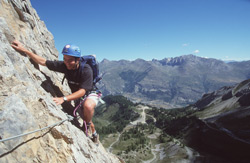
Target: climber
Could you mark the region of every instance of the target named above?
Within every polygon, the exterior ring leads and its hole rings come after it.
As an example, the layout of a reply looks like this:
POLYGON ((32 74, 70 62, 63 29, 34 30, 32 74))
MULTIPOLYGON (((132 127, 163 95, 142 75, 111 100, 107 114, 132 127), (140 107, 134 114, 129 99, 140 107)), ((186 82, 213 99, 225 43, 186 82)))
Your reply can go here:
POLYGON ((61 105, 62 103, 67 102, 74 100, 76 106, 79 105, 81 97, 87 96, 83 104, 82 110, 80 109, 81 116, 86 122, 88 127, 90 127, 92 131, 92 136, 91 138, 94 143, 98 143, 98 135, 96 132, 95 127, 92 121, 92 118, 94 114, 94 110, 98 103, 100 97, 96 93, 93 89, 93 72, 91 67, 87 64, 84 65, 84 69, 81 71, 81 61, 80 63, 81 52, 78 46, 70 44, 64 46, 62 53, 63 55, 64 61, 51 61, 44 58, 30 51, 23 46, 18 40, 14 40, 11 45, 16 51, 22 52, 26 54, 34 61, 38 64, 43 66, 47 66, 50 70, 66 74, 65 77, 68 81, 68 84, 72 92, 72 94, 62 97, 54 97, 53 100, 57 105, 61 105))

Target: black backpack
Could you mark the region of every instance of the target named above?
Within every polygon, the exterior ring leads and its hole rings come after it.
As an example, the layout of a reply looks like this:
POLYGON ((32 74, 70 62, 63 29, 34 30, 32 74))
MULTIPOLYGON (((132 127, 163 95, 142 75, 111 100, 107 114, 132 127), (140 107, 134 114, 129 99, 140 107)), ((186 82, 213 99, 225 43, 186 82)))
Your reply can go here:
POLYGON ((93 85, 96 86, 94 85, 102 79, 102 78, 99 73, 99 64, 96 60, 96 57, 93 55, 88 55, 86 56, 82 56, 80 59, 81 64, 81 68, 83 69, 85 64, 89 64, 93 71, 93 85))

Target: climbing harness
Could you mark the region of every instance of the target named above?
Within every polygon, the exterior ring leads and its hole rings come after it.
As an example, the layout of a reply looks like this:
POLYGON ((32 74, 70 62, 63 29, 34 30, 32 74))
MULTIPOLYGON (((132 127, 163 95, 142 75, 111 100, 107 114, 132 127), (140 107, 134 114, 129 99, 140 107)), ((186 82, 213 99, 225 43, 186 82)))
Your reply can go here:
MULTIPOLYGON (((76 118, 77 116, 76 111, 77 113, 77 111, 82 105, 88 97, 94 97, 92 96, 99 98, 102 96, 101 92, 100 92, 96 94, 91 94, 95 92, 92 92, 88 95, 84 96, 84 99, 82 96, 81 100, 83 100, 79 103, 78 107, 77 105, 73 112, 73 114, 76 118)), ((85 127, 85 131, 84 131, 87 137, 89 136, 88 133, 88 129, 87 124, 85 120, 83 120, 84 125, 85 127)))
POLYGON ((43 128, 39 129, 26 133, 10 137, 5 139, 1 139, 0 142, 8 141, 13 139, 25 136, 39 131, 45 130, 45 129, 53 127, 63 123, 63 122, 68 121, 72 121, 73 119, 73 117, 69 115, 66 116, 69 118, 60 121, 58 122, 43 128))
POLYGON ((93 97, 94 96, 99 98, 103 95, 100 93, 96 94, 90 94, 86 96, 85 95, 83 99, 83 97, 81 98, 82 100, 78 106, 74 109, 73 114, 76 118, 76 111, 81 107, 79 106, 83 106, 82 105, 88 97, 93 97))

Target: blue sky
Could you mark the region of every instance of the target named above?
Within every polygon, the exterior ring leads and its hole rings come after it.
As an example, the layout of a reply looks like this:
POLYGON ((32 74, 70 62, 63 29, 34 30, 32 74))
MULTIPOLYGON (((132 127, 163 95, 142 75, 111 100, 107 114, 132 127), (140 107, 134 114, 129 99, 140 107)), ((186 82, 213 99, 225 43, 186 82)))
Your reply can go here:
POLYGON ((74 43, 80 47, 83 55, 95 54, 100 62, 104 58, 110 60, 119 60, 123 59, 130 60, 134 60, 140 58, 147 60, 169 58, 189 54, 193 54, 203 57, 215 58, 225 60, 250 60, 250 0, 70 0, 31 0, 32 5, 36 10, 38 14, 54 37, 56 47, 60 53, 64 45, 70 43, 74 43))

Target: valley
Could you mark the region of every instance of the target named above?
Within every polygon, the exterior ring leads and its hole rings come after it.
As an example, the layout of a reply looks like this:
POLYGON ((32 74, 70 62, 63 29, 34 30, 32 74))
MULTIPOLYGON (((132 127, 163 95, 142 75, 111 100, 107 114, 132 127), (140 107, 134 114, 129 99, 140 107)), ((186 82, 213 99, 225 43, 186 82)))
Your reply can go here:
POLYGON ((140 162, 145 163, 164 162, 172 160, 185 160, 187 163, 193 156, 193 152, 187 147, 182 144, 176 139, 175 139, 170 136, 166 136, 162 137, 162 130, 158 128, 153 125, 157 120, 151 115, 146 113, 153 109, 149 106, 140 104, 134 107, 134 111, 138 113, 139 117, 125 126, 125 128, 120 132, 112 133, 105 136, 101 139, 101 141, 106 150, 117 155, 121 158, 126 162, 140 162), (170 153, 166 153, 167 149, 173 151, 170 153))
POLYGON ((226 162, 230 163, 239 162, 240 158, 242 163, 249 162, 250 158, 248 152, 250 149, 250 129, 248 123, 250 119, 250 80, 246 80, 230 87, 223 87, 216 91, 203 95, 203 97, 195 103, 186 107, 170 109, 158 108, 140 103, 133 103, 125 97, 121 96, 106 96, 103 100, 106 102, 105 106, 99 107, 96 111, 95 122, 97 130, 100 134, 102 145, 109 151, 123 159, 126 162, 146 162, 148 163, 161 162, 226 162))

